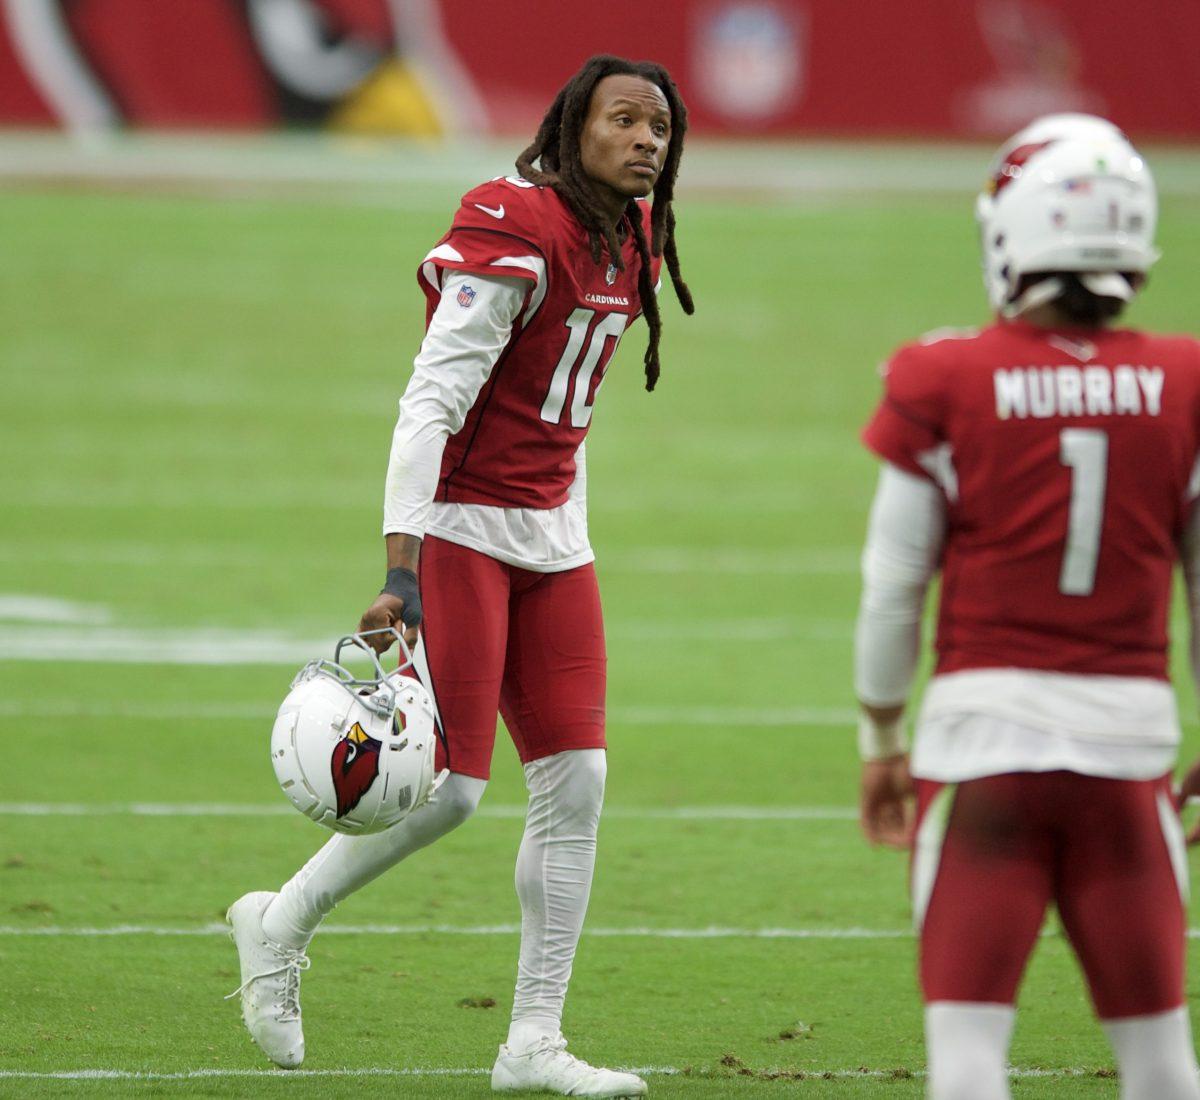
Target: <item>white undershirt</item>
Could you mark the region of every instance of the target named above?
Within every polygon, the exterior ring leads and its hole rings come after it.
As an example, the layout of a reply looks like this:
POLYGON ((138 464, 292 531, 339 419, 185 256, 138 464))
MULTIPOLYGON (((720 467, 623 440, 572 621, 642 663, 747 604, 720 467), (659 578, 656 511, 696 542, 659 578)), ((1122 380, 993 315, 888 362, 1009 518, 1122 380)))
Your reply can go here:
POLYGON ((594 560, 587 532, 585 445, 576 451, 576 476, 564 505, 549 509, 515 508, 434 501, 446 439, 459 431, 510 338, 513 324, 530 289, 527 279, 445 271, 439 301, 414 364, 414 372, 401 399, 386 480, 383 534, 406 533, 423 538, 427 534, 471 548, 511 565, 537 572, 554 572, 574 568, 594 560), (466 285, 474 292, 469 305, 460 305, 457 294, 466 285))
MULTIPOLYGON (((911 766, 914 775, 947 783, 1015 771, 1069 770, 1089 775, 1136 779, 1162 775, 1173 765, 1180 736, 1174 693, 1168 683, 1148 677, 1087 676, 1018 668, 968 670, 931 678, 918 719, 911 766)), ((920 624, 927 588, 937 568, 945 532, 945 501, 936 484, 886 463, 882 467, 862 559, 863 591, 856 631, 855 686, 862 703, 885 708, 906 702, 920 650, 920 624)), ((1200 508, 1193 508, 1183 554, 1191 610, 1193 674, 1200 678, 1197 623, 1200 619, 1200 508)))

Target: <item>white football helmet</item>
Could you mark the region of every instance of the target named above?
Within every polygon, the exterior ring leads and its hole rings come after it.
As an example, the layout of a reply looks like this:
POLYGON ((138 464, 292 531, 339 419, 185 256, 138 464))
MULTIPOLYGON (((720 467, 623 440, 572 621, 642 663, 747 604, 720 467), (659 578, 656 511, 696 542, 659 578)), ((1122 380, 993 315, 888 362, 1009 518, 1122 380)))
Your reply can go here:
POLYGON ((1062 289, 1056 280, 1046 279, 1015 300, 1020 277, 1029 273, 1057 271, 1079 272, 1084 285, 1098 295, 1130 299, 1134 290, 1120 272, 1145 273, 1160 255, 1153 243, 1157 217, 1157 198, 1153 179, 1145 162, 1119 131, 1090 126, 1087 133, 1012 146, 989 184, 989 193, 977 204, 985 284, 992 307, 1011 316, 1057 296, 1062 289))
POLYGON ((412 665, 411 654, 396 629, 345 636, 337 644, 333 660, 319 659, 308 662, 295 677, 274 724, 271 741, 272 763, 282 790, 302 813, 332 830, 350 834, 372 833, 391 827, 428 800, 446 773, 434 780, 434 759, 436 738, 434 706, 427 690, 416 680, 401 673, 412 665), (387 633, 398 640, 404 661, 396 671, 386 672, 365 638, 374 633, 387 633), (375 676, 359 680, 341 664, 342 649, 349 644, 365 651, 373 663, 375 676))
POLYGON ((1019 169, 1023 161, 1019 158, 1014 162, 1014 154, 1019 150, 1074 138, 1113 138, 1128 141, 1124 134, 1115 124, 1101 117, 1082 113, 1065 112, 1042 116, 1034 120, 1003 143, 994 155, 988 169, 987 183, 975 202, 977 218, 981 223, 990 213, 992 204, 997 194, 1010 179, 1014 168, 1019 169))

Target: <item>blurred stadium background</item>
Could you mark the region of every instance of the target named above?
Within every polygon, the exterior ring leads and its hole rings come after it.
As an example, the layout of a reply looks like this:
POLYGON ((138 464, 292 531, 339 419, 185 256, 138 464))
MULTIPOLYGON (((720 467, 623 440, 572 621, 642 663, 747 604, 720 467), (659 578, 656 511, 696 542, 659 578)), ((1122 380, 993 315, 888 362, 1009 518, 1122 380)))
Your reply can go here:
MULTIPOLYGON (((480 1096, 510 1004, 518 911, 510 880, 524 794, 514 754, 501 735, 491 788, 477 820, 344 904, 316 944, 304 994, 312 1076, 268 1076, 223 996, 237 983, 218 920, 233 897, 278 883, 322 838, 277 793, 266 754, 271 716, 294 669, 351 626, 379 582, 381 486, 395 408, 424 324, 414 270, 467 187, 510 169, 554 92, 591 52, 655 57, 673 70, 694 120, 679 191, 681 261, 699 306, 690 320, 667 301, 663 383, 651 398, 639 386, 642 329, 632 331, 611 370, 589 445, 590 498, 610 642, 610 810, 566 1027, 585 1057, 647 1067, 655 1096, 919 1096, 923 1063, 902 861, 858 840, 849 665, 858 549, 875 471, 855 437, 877 394, 874 366, 898 342, 933 327, 985 320, 970 209, 993 143, 1040 112, 1077 109, 1109 115, 1145 148, 1163 189, 1162 261, 1130 321, 1163 329, 1194 330, 1200 246, 1200 7, 1159 0, 1103 11, 1090 0, 687 0, 479 4, 400 0, 0 0, 0 749, 0 1095, 323 1095, 480 1096)), ((1115 1096, 1111 1062, 1053 918, 1025 989, 1013 1058, 1019 1097, 1115 1096)), ((1191 752, 1199 743, 1191 684, 1179 680, 1191 752)))

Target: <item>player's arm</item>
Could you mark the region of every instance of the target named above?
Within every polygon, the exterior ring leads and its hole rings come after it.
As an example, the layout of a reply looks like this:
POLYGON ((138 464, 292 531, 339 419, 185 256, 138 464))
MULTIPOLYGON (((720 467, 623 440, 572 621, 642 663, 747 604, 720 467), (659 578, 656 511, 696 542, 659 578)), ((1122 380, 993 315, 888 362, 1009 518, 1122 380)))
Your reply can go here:
MULTIPOLYGON (((1190 637, 1190 658, 1193 680, 1200 693, 1200 501, 1194 501, 1179 549, 1184 576, 1189 617, 1190 637)), ((1188 799, 1200 797, 1200 759, 1190 766, 1182 782, 1180 792, 1180 805, 1181 809, 1188 799)), ((1190 844, 1200 842, 1200 821, 1189 831, 1187 839, 1190 844)))
MULTIPOLYGON (((445 273, 441 295, 414 363, 414 372, 400 402, 386 480, 383 530, 387 548, 386 585, 361 618, 359 631, 374 630, 403 624, 406 643, 415 645, 421 610, 418 576, 421 545, 440 474, 442 458, 448 437, 459 431, 510 337, 512 327, 530 285, 522 278, 480 275, 450 270, 445 273), (475 293, 468 295, 458 296, 465 285, 475 293)), ((375 648, 384 651, 389 645, 382 636, 375 648)))
POLYGON ((939 562, 945 527, 945 503, 940 490, 931 481, 884 462, 871 511, 862 559, 862 591, 855 637, 855 686, 860 705, 858 747, 863 762, 859 820, 869 841, 904 848, 911 842, 913 808, 903 716, 920 653, 920 627, 927 590, 939 562))

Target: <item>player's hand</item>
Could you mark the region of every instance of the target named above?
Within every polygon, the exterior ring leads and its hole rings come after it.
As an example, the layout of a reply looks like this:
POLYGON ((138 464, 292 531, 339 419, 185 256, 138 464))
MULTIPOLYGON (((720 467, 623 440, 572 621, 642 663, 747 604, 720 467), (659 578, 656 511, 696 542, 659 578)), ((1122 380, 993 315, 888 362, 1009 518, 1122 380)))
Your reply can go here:
MULTIPOLYGON (((1178 803, 1178 808, 1181 815, 1186 807, 1189 799, 1200 797, 1200 758, 1190 766, 1179 788, 1178 803)), ((1189 845, 1200 843, 1200 820, 1188 831, 1186 839, 1189 845)))
MULTIPOLYGON (((393 627, 401 630, 405 641, 411 652, 417 644, 417 625, 405 627, 403 621, 405 600, 388 592, 382 592, 374 601, 362 616, 358 626, 358 634, 393 627)), ((385 653, 393 644, 393 638, 386 634, 379 634, 365 639, 379 654, 385 653)))
POLYGON ((899 849, 909 849, 912 844, 915 818, 914 789, 908 765, 907 754, 884 760, 863 762, 860 798, 860 823, 867 840, 874 845, 880 844, 899 849))

